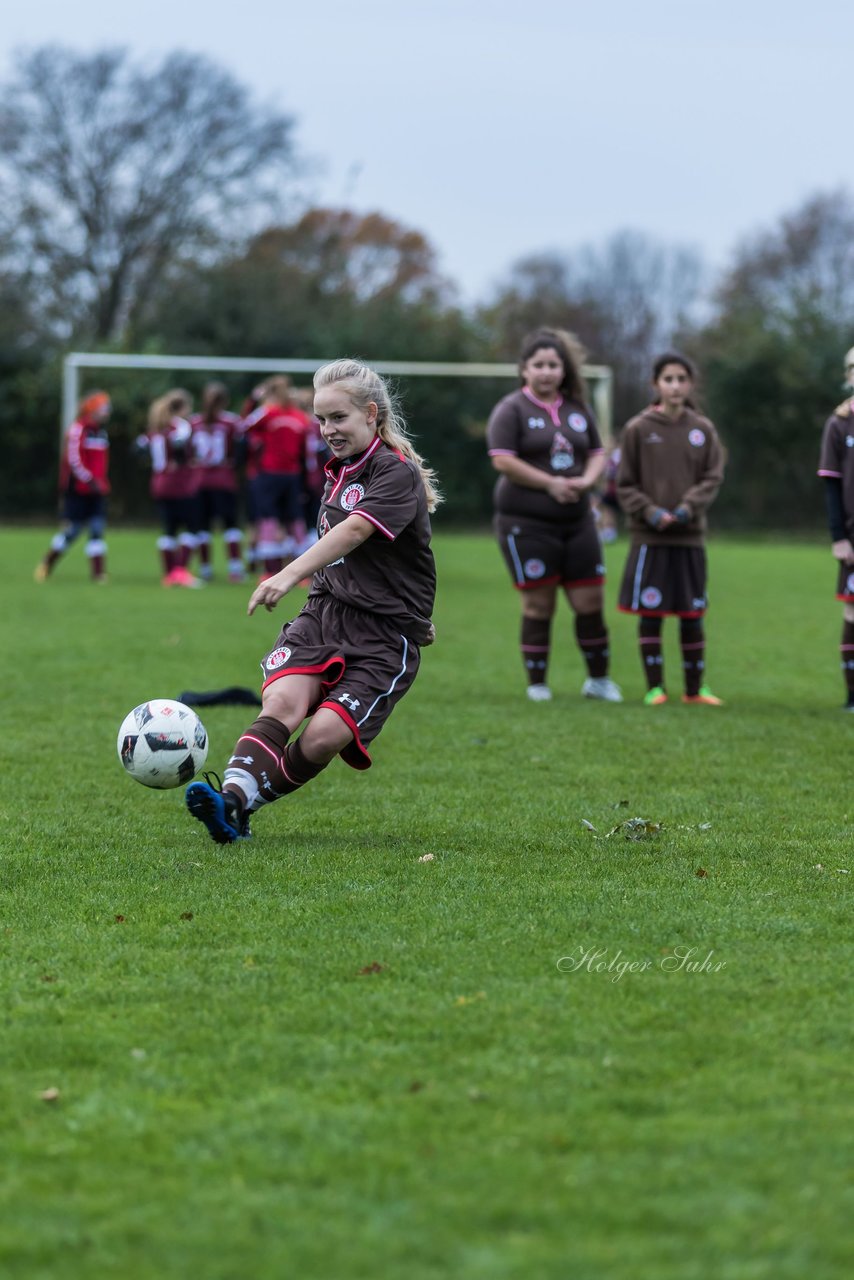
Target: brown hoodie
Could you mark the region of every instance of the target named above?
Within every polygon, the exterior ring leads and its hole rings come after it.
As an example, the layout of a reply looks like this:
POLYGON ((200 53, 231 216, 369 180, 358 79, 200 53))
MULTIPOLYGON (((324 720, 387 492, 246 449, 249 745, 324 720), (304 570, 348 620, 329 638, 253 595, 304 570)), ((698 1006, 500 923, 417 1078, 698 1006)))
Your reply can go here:
POLYGON ((651 406, 626 425, 621 438, 621 455, 617 478, 617 497, 629 520, 629 529, 633 545, 702 545, 706 528, 705 512, 715 498, 723 478, 724 451, 712 422, 691 408, 685 408, 678 419, 672 420, 656 406, 651 406), (660 532, 648 522, 659 507, 673 513, 677 507, 687 508, 688 521, 673 524, 660 532))

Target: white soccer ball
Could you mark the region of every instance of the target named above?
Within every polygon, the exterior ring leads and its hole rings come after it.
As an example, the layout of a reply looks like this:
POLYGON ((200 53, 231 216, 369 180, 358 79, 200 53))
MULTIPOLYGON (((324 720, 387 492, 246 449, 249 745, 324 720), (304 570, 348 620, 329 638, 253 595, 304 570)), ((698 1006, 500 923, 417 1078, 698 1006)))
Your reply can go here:
POLYGON ((203 766, 208 755, 208 737, 202 722, 191 708, 176 700, 154 699, 136 706, 125 718, 118 732, 117 749, 120 761, 132 778, 143 785, 158 789, 170 789, 188 783, 203 766))

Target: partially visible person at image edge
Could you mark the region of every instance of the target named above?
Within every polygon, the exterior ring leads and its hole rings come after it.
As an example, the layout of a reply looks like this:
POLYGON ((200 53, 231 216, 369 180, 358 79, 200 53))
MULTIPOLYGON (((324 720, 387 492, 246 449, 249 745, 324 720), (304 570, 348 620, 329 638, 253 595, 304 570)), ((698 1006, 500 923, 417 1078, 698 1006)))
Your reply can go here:
POLYGON ((521 388, 502 399, 494 408, 487 427, 488 452, 494 469, 500 473, 494 492, 494 531, 521 603, 520 651, 528 679, 527 696, 536 703, 553 698, 547 681, 552 627, 560 587, 575 615, 575 635, 588 671, 581 691, 585 697, 612 702, 622 702, 622 692, 609 676, 609 636, 603 613, 605 568, 589 493, 603 472, 606 459, 593 413, 585 401, 581 371, 584 355, 573 335, 543 327, 523 339, 519 357, 521 388))
POLYGON ((109 475, 109 440, 106 427, 111 411, 110 397, 105 391, 96 391, 81 399, 77 416, 64 436, 60 475, 63 524, 34 573, 36 582, 45 583, 58 562, 87 525, 89 536, 86 547, 92 581, 106 584, 106 546, 107 496, 110 492, 109 475))
MULTIPOLYGON (((843 619, 840 654, 846 694, 845 710, 854 712, 854 396, 842 402, 826 422, 822 437, 818 475, 824 479, 826 505, 833 557, 838 561, 836 596, 843 604, 843 619)), ((854 346, 844 357, 845 381, 849 388, 854 388, 854 346)))
POLYGON ((712 706, 723 705, 706 684, 704 616, 707 609, 706 514, 723 481, 724 455, 714 424, 698 412, 691 399, 696 374, 692 363, 680 353, 666 352, 655 360, 653 370, 654 403, 627 424, 621 436, 621 453, 617 476, 617 497, 628 518, 631 546, 620 587, 619 610, 638 615, 640 655, 648 687, 644 704, 658 707, 668 701, 662 658, 662 627, 665 616, 679 617, 685 703, 712 706))
POLYGON ((429 515, 439 502, 433 475, 414 449, 383 379, 359 361, 341 360, 325 365, 314 375, 316 418, 331 453, 320 515, 318 541, 279 572, 258 584, 248 604, 249 615, 262 606, 270 611, 303 579, 313 574, 308 599, 296 617, 285 625, 263 661, 262 714, 239 738, 225 769, 221 791, 208 779, 188 786, 185 801, 191 814, 204 824, 214 842, 225 844, 248 836, 248 815, 311 782, 338 754, 354 769, 370 768, 368 747, 418 674, 421 647, 435 638, 431 620, 436 584, 429 515), (289 739, 308 716, 308 723, 294 742, 289 739))

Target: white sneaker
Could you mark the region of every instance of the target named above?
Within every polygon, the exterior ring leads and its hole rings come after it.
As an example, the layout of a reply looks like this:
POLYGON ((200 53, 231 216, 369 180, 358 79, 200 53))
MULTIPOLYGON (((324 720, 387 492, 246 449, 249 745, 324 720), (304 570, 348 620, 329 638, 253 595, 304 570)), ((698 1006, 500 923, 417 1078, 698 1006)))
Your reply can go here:
POLYGON ((623 701, 623 696, 620 688, 610 677, 602 677, 596 678, 588 677, 584 682, 581 691, 583 696, 592 699, 604 700, 608 702, 619 703, 623 701))
POLYGON ((527 687, 527 695, 530 700, 537 702, 542 702, 552 700, 552 690, 545 684, 539 683, 537 684, 532 684, 527 687))

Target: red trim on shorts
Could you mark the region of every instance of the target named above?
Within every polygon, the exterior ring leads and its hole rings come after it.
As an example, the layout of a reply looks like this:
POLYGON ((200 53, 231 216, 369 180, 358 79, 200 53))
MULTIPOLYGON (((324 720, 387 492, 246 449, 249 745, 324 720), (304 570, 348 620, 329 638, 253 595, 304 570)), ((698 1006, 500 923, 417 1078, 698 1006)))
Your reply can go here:
POLYGON ((332 687, 340 681, 346 668, 345 660, 341 657, 335 657, 320 665, 287 669, 270 675, 262 685, 262 691, 275 681, 285 676, 298 674, 315 675, 328 671, 332 667, 340 663, 340 669, 334 679, 321 681, 324 691, 332 687))
POLYGON ((344 761, 352 768, 360 770, 365 770, 371 767, 373 761, 361 742, 358 727, 350 714, 339 703, 324 701, 318 705, 317 710, 325 707, 336 713, 345 723, 353 735, 353 741, 345 746, 339 754, 344 761))
POLYGON ((604 575, 592 578, 577 580, 565 580, 560 584, 564 587, 571 587, 593 585, 603 585, 605 581, 604 575))
POLYGON ((618 604, 618 611, 636 616, 649 617, 676 617, 690 619, 702 618, 705 614, 706 610, 686 611, 674 611, 639 609, 635 610, 618 604))
POLYGON ((528 581, 521 583, 514 581, 514 588, 520 591, 535 589, 542 586, 556 586, 560 584, 560 579, 559 575, 554 575, 547 578, 540 579, 535 581, 528 581))
POLYGON ((847 603, 854 603, 854 595, 848 594, 836 594, 836 599, 842 602, 847 603))

